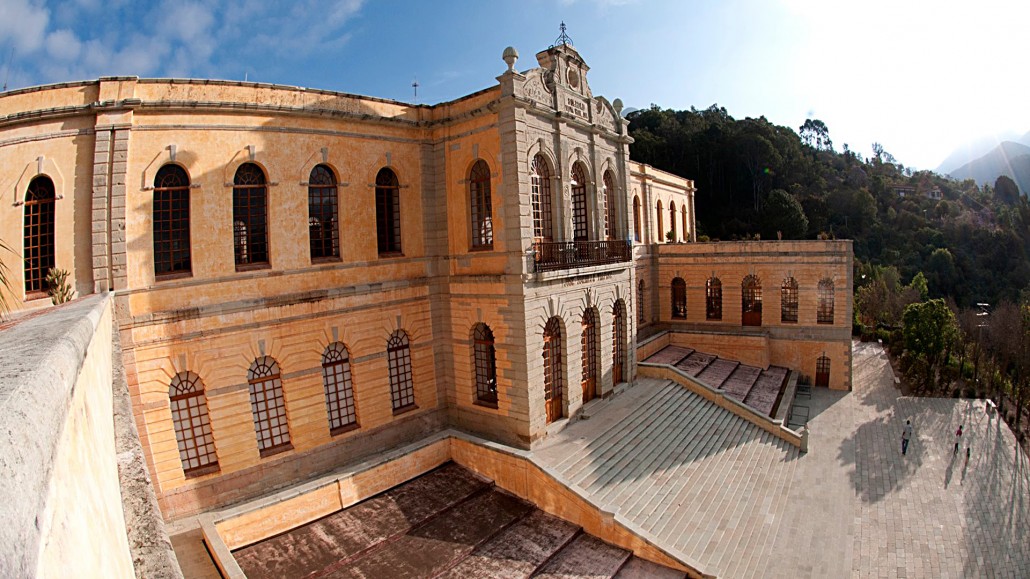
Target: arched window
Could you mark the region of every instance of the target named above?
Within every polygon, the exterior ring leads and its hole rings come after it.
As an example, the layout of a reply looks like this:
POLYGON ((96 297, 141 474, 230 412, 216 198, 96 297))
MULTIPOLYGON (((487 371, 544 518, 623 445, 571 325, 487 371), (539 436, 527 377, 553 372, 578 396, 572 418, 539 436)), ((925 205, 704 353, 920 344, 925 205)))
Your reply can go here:
POLYGON ((634 196, 633 203, 634 236, 635 242, 640 242, 642 238, 641 218, 640 207, 640 201, 638 196, 634 196))
POLYGON ((748 275, 742 281, 742 324, 748 326, 760 326, 762 322, 762 290, 761 283, 758 277, 754 275, 748 275))
POLYGON ((834 324, 834 282, 829 279, 822 279, 818 285, 818 300, 817 323, 822 324, 834 324))
POLYGON ((212 435, 203 383, 198 375, 192 372, 187 371, 178 373, 172 380, 169 388, 170 408, 182 466, 187 478, 218 471, 218 460, 212 435))
POLYGON ((645 305, 645 283, 643 280, 639 280, 637 288, 637 301, 638 323, 641 324, 645 324, 647 319, 645 305))
POLYGON ((349 353, 345 345, 339 342, 335 342, 328 345, 322 356, 322 370, 330 432, 334 435, 350 430, 357 426, 355 401, 353 391, 349 353))
POLYGON ((830 359, 824 354, 817 359, 815 386, 829 386, 830 374, 830 359))
POLYGON ((571 188, 573 223, 573 231, 574 241, 587 241, 589 238, 589 223, 587 204, 587 182, 585 169, 582 163, 577 162, 573 165, 571 177, 571 188))
POLYGON ((46 275, 55 265, 55 188, 52 180, 46 176, 37 176, 30 183, 27 190, 24 207, 24 228, 23 233, 25 294, 37 294, 47 291, 46 275))
POLYGON ((613 240, 618 238, 617 229, 616 206, 616 192, 613 175, 611 171, 605 171, 603 178, 603 199, 604 221, 604 237, 608 240, 613 240))
POLYGON ((191 273, 190 218, 190 183, 188 174, 181 166, 169 164, 159 168, 154 180, 153 205, 153 232, 155 276, 160 276, 191 273))
POLYGON ((553 241, 552 229, 551 198, 551 175, 548 163, 542 155, 538 154, 533 157, 531 168, 533 234, 535 242, 548 242, 553 241))
POLYGON ((682 232, 683 240, 687 241, 691 239, 688 227, 687 211, 686 204, 684 204, 681 209, 682 221, 682 232))
POLYGON ((706 320, 722 320, 722 289, 721 280, 715 277, 711 277, 706 282, 706 320))
POLYGON ((310 256, 312 261, 338 258, 340 254, 339 231, 339 218, 337 180, 333 171, 327 165, 316 165, 310 173, 308 188, 310 247, 310 256))
POLYGON ((676 206, 674 202, 670 201, 669 210, 670 225, 671 237, 670 241, 674 242, 678 241, 677 230, 677 217, 676 206))
POLYGON ((677 319, 687 319, 686 283, 682 278, 677 277, 672 280, 671 288, 672 298, 671 304, 672 318, 677 319))
POLYGON ((547 323, 544 330, 543 339, 544 384, 545 394, 546 420, 548 424, 563 416, 563 406, 562 337, 561 322, 558 317, 552 317, 547 323))
POLYGON ((471 169, 468 180, 470 199, 472 249, 491 249, 493 245, 493 234, 491 188, 490 181, 491 177, 489 168, 485 161, 478 159, 471 169))
POLYGON ((621 298, 615 302, 613 309, 613 386, 625 381, 624 371, 626 354, 626 338, 627 334, 626 323, 625 303, 621 298))
POLYGON ((402 330, 398 330, 393 333, 388 342, 387 347, 392 406, 394 413, 398 413, 415 407, 415 399, 409 341, 407 334, 402 330))
POLYGON ((235 262, 237 270, 244 269, 248 266, 267 265, 269 261, 267 238, 267 191, 265 175, 261 168, 252 163, 245 163, 238 168, 234 177, 233 198, 233 211, 235 262))
POLYGON ((250 400, 259 450, 262 457, 268 456, 292 448, 279 366, 275 360, 268 356, 261 356, 253 362, 248 373, 250 400))
POLYGON ((589 308, 583 313, 581 342, 582 354, 582 378, 581 382, 584 404, 596 396, 598 369, 598 317, 596 308, 589 308))
POLYGON ((496 408, 498 400, 496 374, 495 344, 493 334, 489 326, 483 323, 477 323, 473 328, 472 334, 473 344, 473 356, 476 390, 476 402, 496 408))
POLYGON ((401 253, 401 218, 399 193, 400 189, 399 182, 394 172, 388 168, 383 168, 377 173, 375 185, 377 237, 378 251, 380 255, 401 253))
POLYGON ((664 234, 663 211, 662 203, 659 199, 656 205, 657 225, 656 238, 656 242, 661 243, 663 239, 664 234))
POLYGON ((785 278, 781 287, 781 323, 797 323, 798 319, 798 284, 795 278, 789 276, 785 278))

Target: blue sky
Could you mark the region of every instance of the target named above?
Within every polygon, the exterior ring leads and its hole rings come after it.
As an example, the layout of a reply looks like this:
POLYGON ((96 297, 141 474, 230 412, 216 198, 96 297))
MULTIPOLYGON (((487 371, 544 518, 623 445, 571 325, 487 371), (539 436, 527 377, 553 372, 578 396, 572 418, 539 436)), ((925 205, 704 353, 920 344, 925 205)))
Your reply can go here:
POLYGON ((704 108, 716 102, 736 118, 760 115, 796 129, 810 116, 824 120, 838 149, 845 143, 867 156, 875 140, 907 165, 932 169, 961 143, 990 133, 1021 135, 1030 129, 1030 76, 1025 73, 1026 44, 1024 26, 1030 19, 1030 4, 1016 0, 967 2, 907 0, 840 2, 833 0, 523 0, 518 2, 359 0, 277 2, 270 0, 70 0, 63 2, 0 0, 0 71, 9 89, 110 75, 244 79, 319 88, 413 101, 412 79, 419 79, 419 103, 437 103, 489 86, 505 67, 499 56, 507 44, 521 53, 517 69, 535 66, 534 54, 554 42, 561 20, 591 69, 589 80, 595 94, 622 99, 628 107, 704 108))

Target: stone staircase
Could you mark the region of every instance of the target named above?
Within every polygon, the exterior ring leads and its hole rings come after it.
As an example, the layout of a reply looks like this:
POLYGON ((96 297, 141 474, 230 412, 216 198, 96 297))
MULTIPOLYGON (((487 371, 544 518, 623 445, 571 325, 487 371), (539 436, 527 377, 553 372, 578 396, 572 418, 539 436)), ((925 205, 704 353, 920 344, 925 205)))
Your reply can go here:
POLYGON ((683 573, 635 557, 632 553, 583 532, 580 527, 540 511, 529 503, 500 490, 486 480, 451 462, 426 474, 358 504, 288 532, 235 551, 234 556, 248 578, 317 577, 422 577, 477 578, 539 577, 585 578, 684 577, 683 573))

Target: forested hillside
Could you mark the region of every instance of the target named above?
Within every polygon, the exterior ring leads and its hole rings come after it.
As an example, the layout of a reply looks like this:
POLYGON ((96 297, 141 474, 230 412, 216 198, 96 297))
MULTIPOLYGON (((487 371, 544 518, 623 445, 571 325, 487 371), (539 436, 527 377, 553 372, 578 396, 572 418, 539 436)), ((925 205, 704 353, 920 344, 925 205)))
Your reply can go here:
POLYGON ((856 287, 882 277, 886 267, 896 266, 902 284, 907 284, 921 271, 925 276, 930 297, 952 297, 960 309, 982 301, 993 304, 1017 300, 1030 281, 1030 206, 1009 178, 1003 176, 992 186, 979 187, 971 180, 958 182, 927 171, 912 172, 875 143, 873 158, 865 159, 851 152, 847 144, 834 145, 828 127, 818 120, 809 120, 798 130, 772 124, 763 117, 737 120, 717 105, 704 110, 674 111, 654 107, 629 113, 632 158, 695 180, 698 190, 696 201, 699 234, 713 239, 776 238, 778 232, 785 238, 853 238, 856 261, 856 287))

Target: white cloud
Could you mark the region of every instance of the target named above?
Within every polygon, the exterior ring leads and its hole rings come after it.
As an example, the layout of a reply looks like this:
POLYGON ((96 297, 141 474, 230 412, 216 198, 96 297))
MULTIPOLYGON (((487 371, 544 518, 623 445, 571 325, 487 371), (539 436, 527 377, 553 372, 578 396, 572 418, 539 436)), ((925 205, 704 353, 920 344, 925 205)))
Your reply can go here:
POLYGON ((20 55, 31 54, 40 48, 43 43, 49 19, 49 10, 37 3, 24 0, 0 0, 0 12, 3 16, 0 20, 0 39, 9 38, 16 52, 20 55))
POLYGON ((81 42, 75 34, 71 30, 65 29, 60 29, 47 35, 46 40, 46 52, 53 58, 65 61, 72 61, 78 58, 81 51, 81 42))

